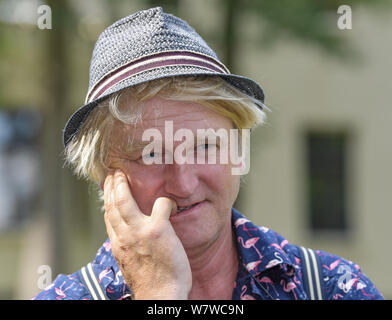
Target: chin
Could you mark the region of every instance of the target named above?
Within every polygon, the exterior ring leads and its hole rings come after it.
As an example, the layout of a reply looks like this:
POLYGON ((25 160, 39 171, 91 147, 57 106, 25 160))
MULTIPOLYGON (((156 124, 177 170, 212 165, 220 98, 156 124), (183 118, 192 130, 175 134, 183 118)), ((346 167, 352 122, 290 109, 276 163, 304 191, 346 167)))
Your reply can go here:
POLYGON ((195 223, 187 225, 173 225, 175 231, 180 240, 183 245, 185 250, 196 248, 207 247, 213 243, 222 233, 224 229, 224 224, 222 221, 210 220, 210 223, 206 223, 206 221, 202 219, 201 224, 195 223))

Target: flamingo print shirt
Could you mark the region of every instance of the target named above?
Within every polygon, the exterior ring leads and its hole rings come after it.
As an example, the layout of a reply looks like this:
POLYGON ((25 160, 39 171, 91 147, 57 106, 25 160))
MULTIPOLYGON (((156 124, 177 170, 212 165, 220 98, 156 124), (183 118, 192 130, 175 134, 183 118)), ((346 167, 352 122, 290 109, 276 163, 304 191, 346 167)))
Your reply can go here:
MULTIPOLYGON (((299 250, 297 246, 292 244, 275 232, 265 227, 257 226, 233 208, 232 213, 232 220, 233 234, 236 239, 239 259, 238 273, 233 288, 232 300, 246 299, 257 300, 303 300, 308 298, 304 288, 299 250)), ((383 299, 382 295, 356 264, 340 257, 323 251, 314 250, 320 258, 322 269, 323 293, 324 299, 335 300, 346 299, 350 300, 375 299, 383 299)), ((112 254, 110 243, 107 239, 98 251, 92 263, 92 268, 108 299, 116 300, 128 299, 132 296, 132 292, 123 279, 121 272, 112 254)), ((81 280, 80 271, 70 275, 60 274, 50 286, 33 298, 39 300, 61 300, 65 299, 78 300, 89 300, 93 298, 81 280)))

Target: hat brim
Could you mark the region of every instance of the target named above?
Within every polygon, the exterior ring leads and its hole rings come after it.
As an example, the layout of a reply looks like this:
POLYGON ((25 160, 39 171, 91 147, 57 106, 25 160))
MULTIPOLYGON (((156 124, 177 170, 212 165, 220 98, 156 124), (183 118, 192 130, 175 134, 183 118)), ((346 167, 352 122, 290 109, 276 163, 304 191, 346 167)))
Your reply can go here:
POLYGON ((63 143, 65 148, 75 135, 77 135, 92 110, 100 103, 105 100, 113 94, 119 92, 124 89, 132 87, 149 81, 166 78, 173 77, 200 76, 209 76, 220 77, 228 83, 256 100, 260 109, 264 108, 263 107, 265 97, 263 88, 257 83, 251 79, 246 77, 230 74, 215 73, 208 70, 191 67, 184 68, 183 72, 179 73, 178 67, 174 68, 159 69, 159 76, 157 76, 157 71, 152 70, 136 76, 123 80, 109 90, 102 96, 95 100, 82 106, 71 115, 64 128, 63 133, 63 143))

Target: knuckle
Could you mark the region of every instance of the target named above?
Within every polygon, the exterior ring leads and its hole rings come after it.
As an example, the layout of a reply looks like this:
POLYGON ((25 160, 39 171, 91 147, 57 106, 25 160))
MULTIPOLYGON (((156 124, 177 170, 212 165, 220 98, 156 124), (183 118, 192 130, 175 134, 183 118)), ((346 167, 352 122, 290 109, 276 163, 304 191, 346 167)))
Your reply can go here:
POLYGON ((118 208, 121 208, 128 204, 128 200, 127 198, 123 196, 119 196, 114 199, 114 206, 118 208))
POLYGON ((105 215, 109 216, 108 215, 113 209, 113 204, 109 202, 105 202, 104 205, 105 211, 105 215))
POLYGON ((156 240, 161 238, 164 233, 164 231, 162 227, 159 224, 155 223, 156 224, 151 223, 145 230, 144 233, 143 238, 150 240, 156 240))
POLYGON ((107 224, 109 220, 109 211, 105 209, 104 218, 105 224, 107 224))
POLYGON ((131 247, 129 244, 125 243, 119 243, 118 250, 120 252, 125 253, 129 251, 131 247))
POLYGON ((115 250, 114 248, 113 253, 116 252, 117 254, 121 253, 128 252, 132 246, 132 242, 128 241, 130 240, 128 239, 123 236, 119 235, 117 238, 116 243, 114 246, 115 250))

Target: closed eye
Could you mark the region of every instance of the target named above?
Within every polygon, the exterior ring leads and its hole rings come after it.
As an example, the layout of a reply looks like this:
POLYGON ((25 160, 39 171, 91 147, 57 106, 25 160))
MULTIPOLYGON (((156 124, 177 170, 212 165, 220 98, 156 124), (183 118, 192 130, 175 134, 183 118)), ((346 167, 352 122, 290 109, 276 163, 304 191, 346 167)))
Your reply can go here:
POLYGON ((198 146, 198 148, 206 150, 215 149, 213 148, 217 148, 219 147, 215 144, 211 144, 205 143, 206 144, 202 144, 198 146))
POLYGON ((148 154, 143 155, 143 157, 148 158, 152 158, 157 154, 155 152, 151 152, 148 154))

